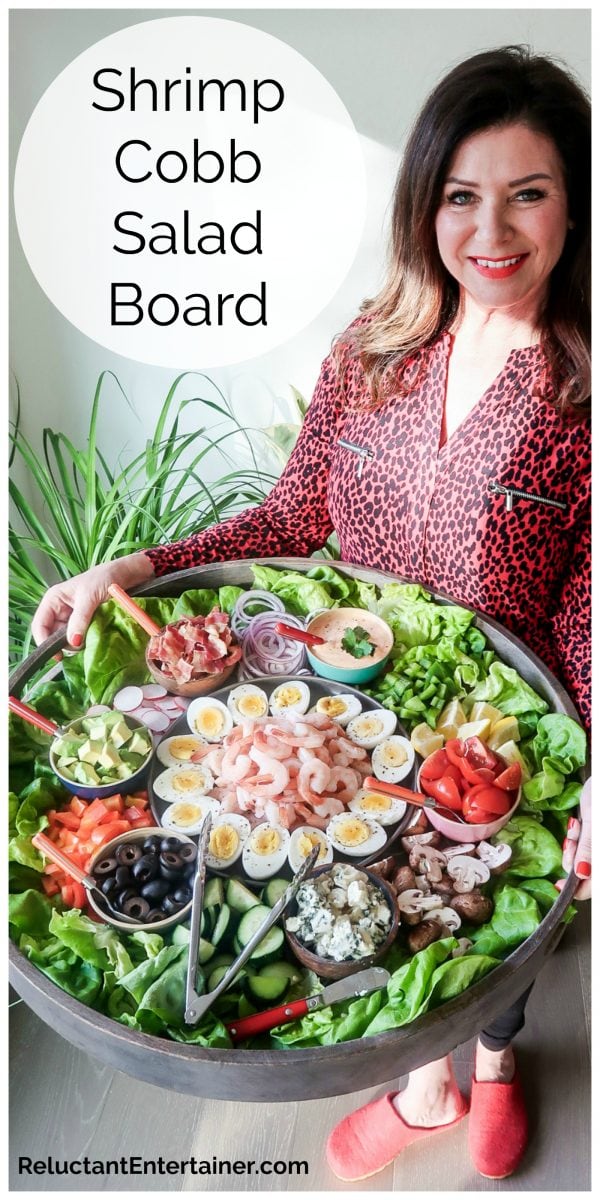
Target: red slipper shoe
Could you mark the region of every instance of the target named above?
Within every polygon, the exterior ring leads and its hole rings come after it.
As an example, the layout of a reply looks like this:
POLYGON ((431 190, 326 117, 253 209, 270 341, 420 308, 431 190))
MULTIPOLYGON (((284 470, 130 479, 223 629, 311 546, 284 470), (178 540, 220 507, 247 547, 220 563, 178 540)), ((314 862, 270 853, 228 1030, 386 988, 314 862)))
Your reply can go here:
POLYGON ((387 1167, 405 1147, 419 1140, 451 1128, 462 1120, 468 1112, 468 1103, 464 1099, 464 1108, 457 1118, 445 1125, 429 1127, 416 1127, 408 1125, 397 1112, 392 1102, 397 1093, 392 1092, 360 1108, 340 1122, 329 1135, 326 1152, 329 1165, 336 1176, 344 1182, 355 1182, 373 1175, 387 1167))
POLYGON ((482 1176, 492 1179, 503 1179, 514 1172, 523 1158, 528 1142, 528 1122, 524 1098, 519 1076, 516 1072, 510 1083, 479 1082, 473 1076, 469 1128, 469 1150, 473 1164, 482 1176))

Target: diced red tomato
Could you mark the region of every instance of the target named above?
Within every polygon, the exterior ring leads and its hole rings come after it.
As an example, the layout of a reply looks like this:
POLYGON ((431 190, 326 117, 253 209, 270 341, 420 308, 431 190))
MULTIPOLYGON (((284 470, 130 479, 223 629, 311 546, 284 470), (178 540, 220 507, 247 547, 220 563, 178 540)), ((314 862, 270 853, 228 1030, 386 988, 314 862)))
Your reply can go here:
POLYGON ((68 907, 73 907, 73 886, 70 882, 61 886, 61 897, 64 904, 68 907))
POLYGON ((125 805, 124 804, 123 798, 119 793, 117 795, 105 798, 103 802, 106 808, 111 812, 123 813, 125 805))
POLYGON ((424 761, 421 768, 420 777, 421 781, 440 779, 447 771, 449 764, 448 756, 444 749, 439 749, 427 757, 424 761))
POLYGON ((444 775, 441 779, 427 781, 426 787, 429 795, 445 806, 455 811, 460 812, 462 808, 462 800, 458 785, 455 780, 444 775))
POLYGON ((68 811, 57 811, 54 816, 54 819, 59 823, 71 830, 79 830, 80 820, 73 812, 66 810, 68 811))
POLYGON ((499 767, 503 765, 503 760, 493 751, 478 737, 473 736, 465 739, 464 743, 465 749, 465 755, 470 765, 476 768, 484 768, 493 772, 494 777, 498 772, 499 767))
POLYGON ((480 808, 488 813, 488 820, 496 816, 501 816, 508 812, 511 805, 510 797, 507 792, 490 785, 482 784, 469 790, 466 796, 480 808))
POLYGON ((121 834, 129 831, 130 825, 126 820, 121 821, 116 821, 106 824, 100 824, 90 833, 90 841, 95 847, 103 845, 121 834))
POLYGON ((77 796, 73 796, 70 802, 69 809, 80 819, 85 813, 87 809, 87 803, 78 797, 77 796))
POLYGON ((85 887, 79 881, 74 881, 72 885, 72 901, 73 907, 78 908, 83 910, 86 906, 87 897, 85 887))
POLYGON ((466 821, 473 824, 489 824, 491 819, 491 814, 477 805, 475 801, 466 796, 463 802, 463 815, 466 821))
POLYGON ((127 820, 131 822, 135 822, 144 816, 143 811, 136 806, 132 805, 127 808, 126 813, 127 820))
POLYGON ((155 828, 157 825, 150 814, 146 814, 136 820, 131 821, 131 826, 136 829, 145 828, 155 828))
POLYGON ((494 786, 508 791, 517 791, 521 784, 522 776, 522 772, 521 765, 517 762, 511 764, 494 779, 494 786))
POLYGON ((51 896, 59 893, 60 889, 59 885, 53 879, 48 876, 44 875, 41 880, 42 886, 46 895, 50 897, 51 896))

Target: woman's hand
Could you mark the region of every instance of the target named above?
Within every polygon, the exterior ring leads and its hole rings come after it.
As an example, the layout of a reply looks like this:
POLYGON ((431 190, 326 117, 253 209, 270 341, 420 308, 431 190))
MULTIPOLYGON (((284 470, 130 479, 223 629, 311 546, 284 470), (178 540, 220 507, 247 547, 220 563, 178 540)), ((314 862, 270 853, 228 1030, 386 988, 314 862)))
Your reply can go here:
POLYGON ((115 582, 128 589, 152 577, 154 573, 151 561, 144 553, 140 552, 91 568, 67 581, 52 586, 42 600, 32 620, 32 635, 38 645, 54 633, 61 626, 67 623, 67 642, 75 649, 82 645, 86 631, 95 610, 108 596, 108 585, 115 582))
MULTIPOLYGON (((579 901, 589 899, 591 895, 591 794, 592 782, 589 778, 583 786, 580 804, 581 821, 574 817, 570 817, 567 834, 563 847, 563 857, 562 866, 568 873, 575 865, 575 873, 582 881, 574 895, 574 899, 579 901)), ((560 891, 564 885, 565 880, 558 880, 555 885, 560 891)))

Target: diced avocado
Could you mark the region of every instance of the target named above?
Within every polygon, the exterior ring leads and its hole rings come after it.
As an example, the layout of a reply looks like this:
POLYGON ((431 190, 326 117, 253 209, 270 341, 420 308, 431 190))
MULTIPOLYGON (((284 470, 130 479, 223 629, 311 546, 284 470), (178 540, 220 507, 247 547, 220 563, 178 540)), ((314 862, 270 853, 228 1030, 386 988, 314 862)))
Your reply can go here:
POLYGON ((113 769, 110 776, 117 780, 122 781, 130 778, 132 772, 130 766, 122 762, 119 766, 113 769))
POLYGON ((123 719, 122 719, 111 728, 108 735, 110 740, 115 746, 119 747, 130 741, 132 737, 132 732, 123 719))
POLYGON ((104 743, 107 739, 108 735, 108 731, 105 725, 100 718, 96 718, 90 721, 88 735, 90 740, 104 743))
POLYGON ((78 755, 78 751, 82 743, 82 739, 72 736, 64 736, 56 739, 52 746, 53 754, 57 757, 66 757, 72 759, 76 759, 78 755))
POLYGON ((102 747, 97 759, 97 763, 99 767, 110 768, 120 765, 120 758, 116 747, 107 741, 102 747))
POLYGON ((113 710, 109 712, 101 715, 100 719, 103 723, 105 730, 119 724, 123 719, 123 714, 116 710, 113 710))
POLYGON ((135 730, 133 733, 130 741, 128 744, 128 751, 131 753, 136 753, 146 757, 150 749, 150 743, 148 738, 140 731, 135 730))
POLYGON ((78 754, 79 761, 95 766, 99 759, 102 748, 102 743, 93 741, 88 738, 79 749, 78 754))
POLYGON ((89 762, 81 761, 73 766, 73 778, 75 781, 86 785, 99 783, 99 776, 89 762))

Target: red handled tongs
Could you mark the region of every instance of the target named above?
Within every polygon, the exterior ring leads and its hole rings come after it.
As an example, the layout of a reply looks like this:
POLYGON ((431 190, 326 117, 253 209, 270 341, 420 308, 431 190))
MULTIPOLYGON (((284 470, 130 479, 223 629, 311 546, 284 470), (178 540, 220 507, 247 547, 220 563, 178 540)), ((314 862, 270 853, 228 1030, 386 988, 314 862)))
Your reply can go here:
POLYGON ((231 965, 219 983, 211 992, 200 995, 197 990, 197 976, 201 921, 206 872, 206 856, 213 817, 209 813, 203 823, 198 845, 197 873, 194 878, 184 1020, 187 1025, 195 1025, 214 1002, 229 986, 268 931, 280 917, 294 896, 299 886, 313 869, 319 856, 320 846, 316 844, 287 888, 250 940, 231 965))

